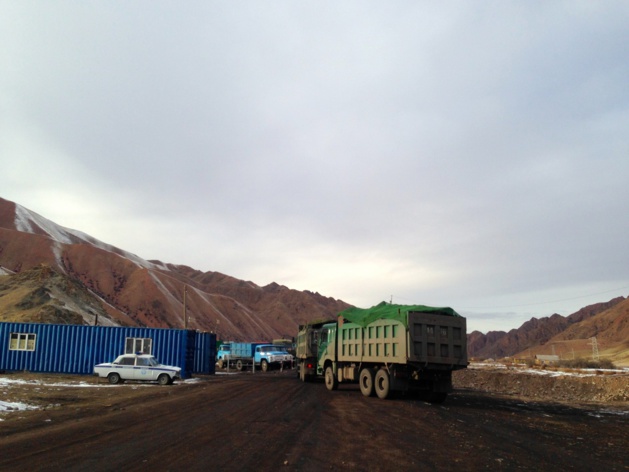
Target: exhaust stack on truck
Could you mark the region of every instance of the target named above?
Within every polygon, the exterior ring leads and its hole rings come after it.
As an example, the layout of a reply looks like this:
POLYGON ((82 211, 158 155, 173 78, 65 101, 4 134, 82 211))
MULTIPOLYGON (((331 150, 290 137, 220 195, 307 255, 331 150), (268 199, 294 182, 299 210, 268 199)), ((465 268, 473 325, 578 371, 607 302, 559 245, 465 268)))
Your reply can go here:
POLYGON ((449 307, 430 307, 422 305, 395 305, 383 303, 368 309, 352 308, 339 313, 336 320, 313 323, 301 326, 297 337, 297 349, 296 353, 299 379, 306 381, 323 376, 328 390, 335 390, 340 382, 359 382, 361 392, 366 396, 377 396, 383 399, 388 398, 393 391, 414 392, 427 401, 438 403, 443 402, 452 390, 452 371, 468 366, 467 353, 466 319, 449 307))

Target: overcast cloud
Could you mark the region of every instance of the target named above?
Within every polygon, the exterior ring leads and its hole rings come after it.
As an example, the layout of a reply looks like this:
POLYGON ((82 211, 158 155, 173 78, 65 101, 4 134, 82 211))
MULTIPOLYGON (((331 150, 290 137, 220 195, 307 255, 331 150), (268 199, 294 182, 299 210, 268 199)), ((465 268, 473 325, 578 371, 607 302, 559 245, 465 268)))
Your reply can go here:
POLYGON ((629 3, 625 1, 346 2, 98 1, 0 1, 0 194, 62 225, 79 230, 141 256, 223 273, 263 285, 274 281, 294 289, 315 291, 363 307, 386 301, 451 306, 468 317, 468 330, 512 330, 533 316, 568 315, 586 305, 629 293, 629 86, 629 3))

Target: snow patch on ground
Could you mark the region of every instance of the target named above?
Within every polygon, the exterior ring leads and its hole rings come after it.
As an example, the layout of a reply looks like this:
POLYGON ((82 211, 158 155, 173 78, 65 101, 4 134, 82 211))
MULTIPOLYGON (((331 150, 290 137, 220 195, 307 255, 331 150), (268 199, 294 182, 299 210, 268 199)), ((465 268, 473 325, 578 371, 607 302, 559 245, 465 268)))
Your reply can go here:
POLYGON ((624 374, 629 373, 629 369, 580 369, 558 370, 551 368, 541 369, 543 368, 527 368, 524 364, 520 365, 509 366, 499 363, 470 363, 468 368, 481 370, 485 369, 498 370, 508 370, 516 373, 520 373, 553 377, 560 377, 564 376, 569 377, 588 377, 601 375, 601 373, 606 374, 624 374))
POLYGON ((0 412, 7 411, 15 411, 30 410, 37 409, 37 407, 29 405, 24 403, 14 402, 10 402, 0 401, 0 412))
MULTIPOLYGON (((106 383, 94 383, 82 381, 72 382, 50 382, 35 380, 27 380, 16 378, 0 377, 0 389, 9 389, 13 386, 31 386, 35 391, 44 388, 129 388, 133 389, 151 387, 155 385, 151 383, 127 381, 123 384, 114 385, 106 383)), ((40 407, 18 402, 13 402, 0 400, 0 413, 27 410, 35 410, 40 408, 40 407)), ((201 378, 190 378, 188 379, 176 381, 174 385, 185 383, 187 384, 200 382, 201 378)), ((8 390, 0 391, 0 395, 8 395, 8 390)), ((3 421, 1 417, 0 421, 3 421)))
POLYGON ((589 412, 588 415, 593 417, 600 418, 604 417, 606 415, 627 416, 629 417, 629 410, 617 410, 607 409, 603 409, 596 412, 589 412))

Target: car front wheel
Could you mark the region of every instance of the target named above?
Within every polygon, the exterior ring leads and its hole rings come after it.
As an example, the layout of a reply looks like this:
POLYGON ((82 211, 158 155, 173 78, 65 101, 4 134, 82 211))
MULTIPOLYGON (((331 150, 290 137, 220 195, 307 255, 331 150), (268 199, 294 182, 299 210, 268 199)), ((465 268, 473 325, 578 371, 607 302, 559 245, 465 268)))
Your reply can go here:
POLYGON ((158 383, 161 385, 167 385, 171 383, 169 375, 165 374, 161 374, 158 378, 158 383))

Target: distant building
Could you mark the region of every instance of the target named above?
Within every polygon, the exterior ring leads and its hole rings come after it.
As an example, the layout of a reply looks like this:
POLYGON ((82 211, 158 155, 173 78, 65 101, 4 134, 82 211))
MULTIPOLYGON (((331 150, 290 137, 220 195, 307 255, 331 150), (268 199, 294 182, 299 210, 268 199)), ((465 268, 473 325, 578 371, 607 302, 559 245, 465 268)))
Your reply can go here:
POLYGON ((535 358, 535 363, 538 365, 553 365, 559 363, 560 359, 561 358, 557 355, 536 355, 535 358))
POLYGON ((200 332, 194 330, 128 327, 116 327, 0 322, 0 371, 21 371, 78 374, 92 374, 94 365, 112 361, 120 354, 141 352, 154 355, 161 363, 181 367, 182 378, 187 378, 194 374, 215 374, 216 335, 212 333, 200 332))

